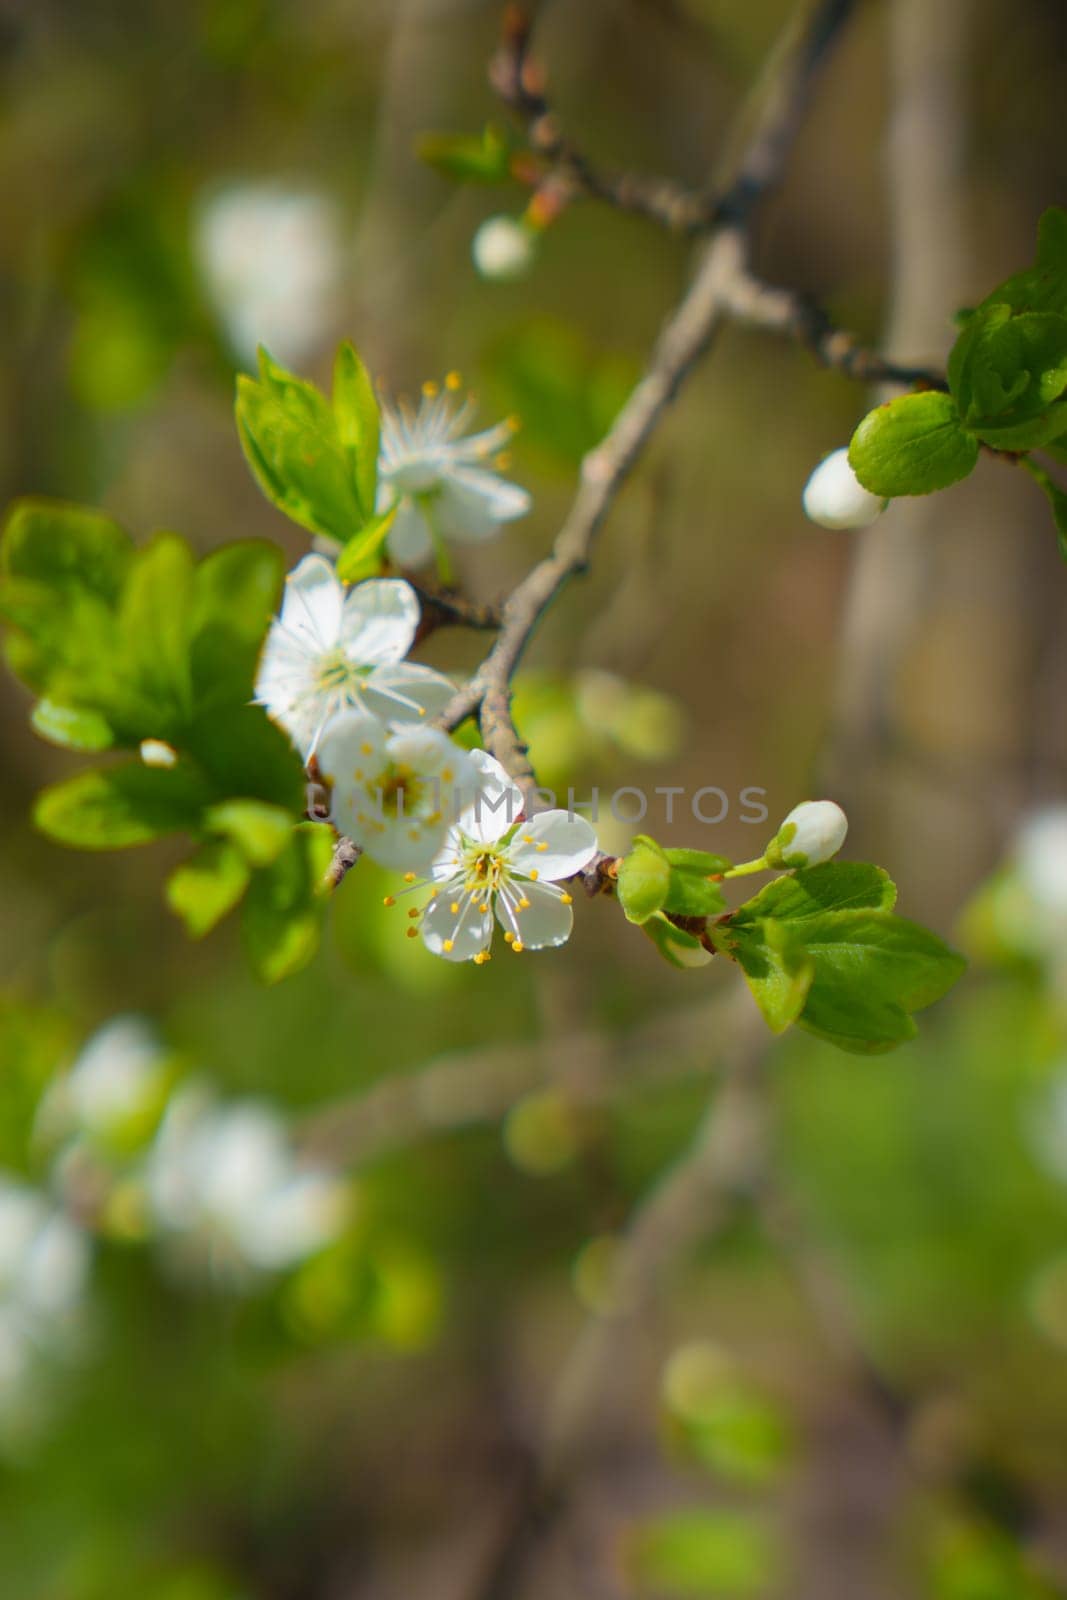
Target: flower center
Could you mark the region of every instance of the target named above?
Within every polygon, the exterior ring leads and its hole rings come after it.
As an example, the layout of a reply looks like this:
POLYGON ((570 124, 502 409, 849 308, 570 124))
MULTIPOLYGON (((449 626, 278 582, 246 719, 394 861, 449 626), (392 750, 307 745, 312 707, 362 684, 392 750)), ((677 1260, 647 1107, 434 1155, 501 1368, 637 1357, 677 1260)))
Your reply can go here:
POLYGON ((338 647, 320 656, 315 663, 315 676, 317 687, 321 693, 347 692, 354 695, 358 694, 364 675, 364 669, 351 659, 342 648, 338 647))
POLYGON ((473 895, 487 896, 498 892, 507 875, 507 864, 505 852, 501 846, 465 838, 461 856, 462 871, 466 890, 473 895))

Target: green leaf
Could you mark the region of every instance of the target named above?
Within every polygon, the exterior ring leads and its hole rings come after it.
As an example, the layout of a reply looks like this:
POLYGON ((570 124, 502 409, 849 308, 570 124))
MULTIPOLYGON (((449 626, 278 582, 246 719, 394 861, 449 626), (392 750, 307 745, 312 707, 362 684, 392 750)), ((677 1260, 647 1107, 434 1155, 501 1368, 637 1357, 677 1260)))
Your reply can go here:
POLYGON ((1027 456, 1021 459, 1020 464, 1040 486, 1049 500, 1057 533, 1059 549, 1062 558, 1067 561, 1067 493, 1057 485, 1046 470, 1027 456))
POLYGON ((985 298, 978 310, 994 304, 1008 305, 1013 312, 1024 313, 1033 311, 1054 312, 1067 315, 1067 212, 1060 208, 1049 208, 1039 222, 1036 265, 1009 278, 985 298))
POLYGON ((792 935, 788 925, 773 918, 743 920, 739 912, 728 922, 712 926, 710 931, 714 946, 739 964, 764 1019, 772 1032, 779 1033, 798 1019, 805 1004, 815 973, 815 965, 792 935))
POLYGON ((663 851, 670 868, 668 886, 662 909, 675 915, 690 917, 705 917, 723 910, 725 903, 722 891, 717 883, 710 881, 709 874, 721 874, 730 864, 723 858, 692 850, 669 848, 663 851))
POLYGON ((264 801, 285 808, 294 818, 304 815, 306 775, 302 763, 284 733, 267 716, 262 707, 244 704, 208 709, 198 714, 182 734, 182 748, 194 757, 211 780, 215 798, 237 796, 264 801))
POLYGON ((730 923, 734 927, 770 917, 785 921, 798 920, 828 911, 861 909, 892 910, 896 897, 895 884, 881 868, 867 863, 831 861, 776 878, 734 913, 730 923))
POLYGON ((237 798, 216 804, 205 813, 204 824, 207 831, 222 834, 238 847, 249 864, 254 867, 269 866, 288 844, 294 826, 292 814, 283 808, 258 800, 237 798))
POLYGON ((848 1050, 866 1054, 885 1051, 917 1032, 909 1013, 923 1009, 942 997, 963 972, 966 962, 932 932, 908 920, 886 912, 859 910, 824 914, 807 920, 802 935, 804 952, 814 961, 815 971, 799 1023, 804 1028, 848 1050))
POLYGON ((694 1600, 748 1600, 764 1593, 773 1585, 779 1565, 776 1548, 763 1523, 751 1515, 735 1511, 695 1509, 673 1511, 641 1524, 631 1532, 626 1544, 627 1564, 641 1595, 690 1597, 694 1600))
POLYGON ((35 730, 44 738, 58 745, 75 750, 97 751, 109 748, 114 744, 114 732, 104 717, 92 709, 61 704, 46 698, 35 703, 31 715, 31 722, 35 730))
POLYGON ((645 922, 663 907, 670 886, 671 876, 670 864, 662 848, 653 839, 638 834, 629 853, 620 863, 618 871, 618 897, 625 915, 629 921, 640 924, 645 922))
POLYGON ((690 969, 705 966, 713 959, 713 952, 707 949, 696 935, 675 925, 661 912, 657 912, 641 923, 642 930, 656 946, 661 956, 678 969, 690 969))
POLYGON ((950 357, 948 371, 950 385, 965 426, 986 442, 1001 449, 1026 449, 1035 447, 1067 430, 1067 404, 1056 405, 1067 386, 1067 318, 1050 313, 1013 314, 1007 305, 993 304, 975 313, 969 320, 950 357))
POLYGON ((381 570, 383 549, 399 507, 394 506, 374 518, 348 542, 337 557, 336 568, 339 578, 346 583, 352 583, 377 574, 381 570))
POLYGON ((269 621, 277 606, 284 575, 284 558, 278 546, 259 540, 244 540, 224 545, 203 558, 196 569, 193 585, 190 626, 189 665, 194 700, 202 708, 223 702, 242 703, 251 698, 258 659, 269 621))
POLYGON ((34 823, 45 834, 63 844, 87 850, 117 849, 142 844, 181 830, 195 831, 207 794, 202 778, 182 762, 172 768, 150 768, 137 761, 110 768, 90 770, 44 790, 38 797, 34 809, 34 823))
POLYGON ((236 421, 246 458, 266 497, 288 516, 309 531, 345 542, 362 526, 364 518, 350 453, 343 442, 337 418, 325 396, 312 384, 302 381, 275 364, 264 349, 260 351, 260 380, 242 374, 237 381, 236 421))
POLYGON ((126 721, 145 735, 169 738, 185 722, 192 705, 192 690, 189 663, 189 625, 194 569, 193 556, 185 540, 163 533, 137 552, 131 565, 119 605, 118 626, 122 643, 122 658, 117 672, 122 679, 120 697, 127 702, 126 721))
POLYGON ((241 899, 251 878, 251 869, 241 850, 225 839, 207 843, 171 874, 166 883, 165 896, 170 909, 181 918, 190 936, 195 939, 205 936, 241 899))
POLYGON ((333 853, 332 830, 320 824, 304 824, 293 831, 287 848, 271 866, 255 873, 245 899, 242 928, 246 947, 255 972, 266 982, 275 983, 301 969, 312 959, 319 944, 325 877, 333 853))
POLYGON ((978 461, 978 441, 962 426, 955 402, 950 395, 931 391, 903 396, 870 412, 854 433, 849 450, 849 461, 862 485, 872 493, 885 498, 929 493, 947 487, 968 475, 978 461))
POLYGON ((68 592, 72 587, 89 592, 108 605, 114 605, 121 590, 134 550, 131 538, 117 524, 100 512, 56 501, 24 499, 15 503, 6 521, 2 536, 2 570, 4 577, 16 577, 68 592))
POLYGON ((511 166, 512 144, 505 132, 495 125, 489 123, 480 135, 429 133, 420 138, 416 147, 419 159, 440 173, 457 181, 495 184, 508 181, 512 175, 511 166))
POLYGON ((364 522, 373 517, 376 510, 378 465, 380 445, 380 412, 372 381, 363 363, 351 343, 345 342, 338 347, 333 370, 333 407, 341 444, 348 454, 364 522))

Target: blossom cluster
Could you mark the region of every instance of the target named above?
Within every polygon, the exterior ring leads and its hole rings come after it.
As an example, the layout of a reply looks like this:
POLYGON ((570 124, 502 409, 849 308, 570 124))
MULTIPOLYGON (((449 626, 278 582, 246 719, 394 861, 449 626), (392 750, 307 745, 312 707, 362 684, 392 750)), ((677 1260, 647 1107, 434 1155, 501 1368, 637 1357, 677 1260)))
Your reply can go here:
MULTIPOLYGON (((421 622, 418 594, 406 578, 371 577, 346 588, 326 552, 306 555, 288 577, 283 604, 268 633, 256 682, 256 699, 287 734, 329 796, 329 821, 373 860, 403 874, 408 887, 428 895, 410 930, 434 953, 451 960, 487 960, 495 913, 513 951, 561 944, 571 933, 571 896, 561 884, 581 871, 597 852, 591 823, 559 809, 525 817, 523 794, 489 754, 465 749, 432 723, 447 707, 457 687, 436 670, 408 659, 421 622)), ((497 453, 512 431, 511 422, 465 437, 471 404, 456 404, 457 376, 451 374, 443 387, 427 385, 418 409, 383 407, 378 510, 393 513, 388 553, 404 570, 440 556, 450 540, 485 540, 529 508, 529 496, 485 464, 506 465, 497 453)))
POLYGON ((140 1017, 119 1015, 88 1040, 70 1069, 53 1081, 38 1104, 32 1138, 34 1177, 0 1170, 0 1423, 6 1433, 34 1424, 38 1392, 32 1380, 43 1361, 63 1361, 79 1350, 90 1327, 89 1295, 96 1237, 155 1245, 167 1266, 188 1280, 237 1290, 297 1266, 341 1237, 352 1209, 349 1184, 324 1165, 299 1161, 283 1120, 273 1108, 258 1100, 221 1101, 203 1079, 184 1076, 151 1027, 140 1017))

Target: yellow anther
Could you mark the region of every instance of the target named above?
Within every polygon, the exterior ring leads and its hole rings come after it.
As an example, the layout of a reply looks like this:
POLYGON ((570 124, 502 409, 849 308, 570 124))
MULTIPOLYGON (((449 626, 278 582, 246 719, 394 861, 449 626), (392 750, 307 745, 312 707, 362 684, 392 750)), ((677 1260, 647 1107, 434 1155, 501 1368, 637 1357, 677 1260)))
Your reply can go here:
POLYGON ((528 874, 529 878, 533 881, 537 880, 539 876, 538 869, 530 869, 528 874))
POLYGON ((444 782, 449 783, 453 781, 454 773, 451 768, 446 767, 442 769, 440 776, 444 782))
POLYGON ((413 827, 408 830, 409 837, 413 842, 418 842, 421 836, 420 831, 417 827, 413 827))
POLYGON ((454 914, 458 913, 459 909, 459 902, 453 901, 450 905, 450 912, 454 914))
POLYGON ((518 909, 522 910, 530 908, 530 903, 529 899, 524 897, 518 903, 518 909))
POLYGON ((513 941, 511 948, 516 953, 521 953, 524 948, 522 941, 517 939, 513 941))
POLYGON ((523 836, 523 842, 529 844, 535 843, 534 836, 527 834, 523 836))
POLYGON ((420 908, 416 907, 413 907, 408 910, 407 914, 410 919, 418 918, 421 914, 420 908))
POLYGON ((413 926, 408 926, 406 929, 406 937, 411 938, 417 937, 418 933, 418 929, 413 926))
POLYGON ((426 380, 422 386, 422 392, 425 397, 431 399, 437 396, 439 392, 439 384, 433 380, 426 380))
POLYGON ((361 751, 364 755, 369 755, 373 754, 373 745, 369 742, 366 741, 362 742, 360 747, 361 751))
POLYGON ((418 716, 423 717, 427 714, 425 706, 418 706, 418 716))
POLYGON ((409 871, 403 875, 405 883, 412 883, 416 881, 418 875, 413 871, 409 871))
POLYGON ((483 915, 487 913, 489 909, 488 904, 481 904, 479 907, 479 912, 483 915))
POLYGON ((383 906, 387 908, 392 907, 396 904, 395 896, 388 895, 383 898, 383 906))
POLYGON ((458 371, 452 370, 446 375, 445 382, 446 389, 453 392, 458 391, 462 386, 462 376, 458 371))
POLYGON ((511 944, 514 940, 514 934, 510 932, 505 932, 504 938, 506 943, 511 944))
POLYGON ((568 892, 562 892, 560 897, 563 904, 569 905, 573 903, 573 898, 568 892))
POLYGON ((536 847, 538 851, 542 853, 548 850, 548 846, 547 842, 539 842, 536 847))
POLYGON ((513 414, 506 419, 506 425, 511 432, 515 433, 520 430, 522 425, 521 420, 517 415, 513 414))
POLYGON ((450 939, 446 939, 443 943, 442 949, 447 953, 451 952, 454 948, 454 941, 450 939))
POLYGON ((501 472, 506 472, 510 469, 512 462, 512 457, 509 451, 500 451, 494 459, 494 464, 497 470, 501 472))

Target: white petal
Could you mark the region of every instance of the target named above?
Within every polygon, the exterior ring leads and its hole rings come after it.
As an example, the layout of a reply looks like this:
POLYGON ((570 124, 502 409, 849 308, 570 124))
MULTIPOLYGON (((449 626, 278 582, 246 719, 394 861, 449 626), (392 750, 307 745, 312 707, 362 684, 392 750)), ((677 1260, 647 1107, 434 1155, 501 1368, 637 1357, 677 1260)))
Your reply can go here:
POLYGON ((572 906, 563 899, 562 892, 553 885, 535 882, 512 886, 522 891, 522 897, 528 904, 514 911, 513 918, 503 915, 502 896, 497 899, 497 914, 502 926, 513 932, 516 927, 524 948, 535 949, 562 945, 570 936, 573 923, 572 906))
POLYGON ((387 548, 391 557, 400 567, 417 567, 427 562, 433 554, 433 542, 429 526, 424 515, 415 503, 408 498, 401 502, 387 539, 387 548))
POLYGON ((376 668, 364 682, 362 694, 368 708, 385 722, 421 722, 443 710, 455 693, 455 687, 450 680, 428 667, 419 664, 402 662, 376 668))
POLYGON ((341 622, 341 641, 349 658, 362 665, 401 662, 411 647, 419 621, 419 603, 412 586, 402 580, 370 579, 352 588, 345 597, 341 622))
POLYGON ((536 815, 521 826, 508 852, 509 865, 517 873, 551 881, 567 878, 582 870, 597 852, 596 832, 586 819, 563 810, 550 810, 536 815))
POLYGON ((291 635, 303 641, 316 653, 333 648, 339 641, 344 597, 343 587, 331 563, 320 555, 312 554, 304 557, 287 578, 281 613, 281 622, 291 635))
MULTIPOLYGON (((394 816, 377 808, 371 801, 358 808, 354 808, 343 831, 360 845, 370 859, 384 867, 403 872, 413 872, 420 876, 428 875, 433 860, 440 848, 445 829, 443 822, 434 822, 418 817, 394 816)), ((335 825, 342 827, 339 818, 335 825)))
POLYGON ((476 784, 477 776, 470 754, 457 745, 441 730, 423 726, 405 726, 393 733, 388 740, 388 750, 392 760, 411 769, 420 777, 439 781, 443 789, 470 793, 476 784))
POLYGON ((523 793, 496 759, 483 750, 472 750, 468 758, 475 773, 475 784, 470 802, 458 817, 460 829, 471 838, 484 843, 493 843, 504 835, 521 816, 524 805, 523 793))
POLYGON ((357 839, 353 827, 357 818, 367 807, 366 784, 371 783, 386 765, 387 732, 376 718, 361 711, 345 711, 332 718, 321 735, 316 753, 320 772, 331 788, 330 818, 342 833, 357 839))
POLYGON ((452 897, 450 887, 445 885, 423 912, 420 926, 424 943, 431 952, 452 961, 467 961, 489 947, 492 935, 492 912, 487 910, 483 915, 467 896, 461 900, 452 897), (461 909, 454 912, 451 908, 457 903, 461 909), (445 949, 446 942, 451 948, 445 949))
POLYGON ((452 468, 443 482, 436 510, 441 530, 445 537, 459 541, 479 541, 492 537, 503 523, 526 514, 532 501, 526 491, 491 473, 474 468, 452 468))

